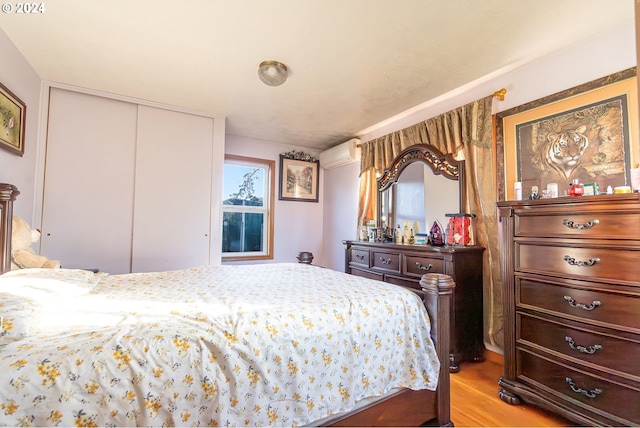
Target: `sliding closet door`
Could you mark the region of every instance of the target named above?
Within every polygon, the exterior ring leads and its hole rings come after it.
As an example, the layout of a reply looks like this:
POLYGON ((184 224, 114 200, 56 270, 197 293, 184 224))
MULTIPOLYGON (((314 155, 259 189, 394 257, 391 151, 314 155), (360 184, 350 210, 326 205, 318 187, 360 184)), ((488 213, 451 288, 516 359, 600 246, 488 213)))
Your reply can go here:
POLYGON ((208 263, 210 233, 213 126, 213 118, 188 114, 146 106, 139 106, 136 162, 132 268, 133 272, 170 270, 204 265, 208 263))
POLYGON ((46 153, 42 226, 41 254, 53 259, 60 260, 63 267, 96 268, 111 273, 124 273, 130 271, 134 176, 137 105, 125 102, 56 88, 51 88, 50 95, 48 130, 46 153))

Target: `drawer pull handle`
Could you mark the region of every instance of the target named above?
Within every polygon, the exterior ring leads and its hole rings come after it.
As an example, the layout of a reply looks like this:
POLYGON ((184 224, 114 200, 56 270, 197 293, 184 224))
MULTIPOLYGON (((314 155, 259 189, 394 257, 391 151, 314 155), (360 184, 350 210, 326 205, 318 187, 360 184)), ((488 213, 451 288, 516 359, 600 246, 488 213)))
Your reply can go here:
POLYGON ((391 258, 385 259, 384 258, 380 256, 380 260, 381 260, 383 264, 387 265, 391 263, 391 258))
POLYGON ((597 344, 586 347, 580 345, 576 345, 574 340, 570 337, 566 335, 565 340, 572 349, 577 350, 581 352, 589 354, 593 354, 598 350, 602 349, 602 345, 597 344))
POLYGON ((361 261, 364 260, 364 255, 357 254, 355 255, 356 259, 361 261))
POLYGON ((416 266, 417 266, 419 270, 428 271, 432 269, 433 267, 434 266, 430 263, 427 265, 426 266, 421 264, 420 262, 416 262, 416 266))
POLYGON ((600 258, 592 258, 587 261, 579 261, 574 258, 567 255, 566 256, 565 254, 564 259, 569 265, 581 267, 587 267, 592 266, 599 262, 600 262, 600 258))
POLYGON ((599 220, 597 219, 592 220, 585 223, 574 223, 574 222, 570 220, 565 219, 561 221, 563 225, 571 229, 577 229, 579 230, 588 229, 594 226, 599 224, 599 220))
POLYGON ((565 380, 569 385, 574 392, 582 394, 589 398, 596 398, 596 396, 602 393, 602 389, 597 389, 587 390, 577 387, 576 385, 570 377, 566 377, 565 380))
POLYGON ((563 296, 565 300, 569 303, 569 305, 575 308, 578 308, 590 311, 601 305, 601 301, 593 300, 589 305, 585 305, 581 303, 576 303, 576 302, 572 297, 568 296, 563 296))

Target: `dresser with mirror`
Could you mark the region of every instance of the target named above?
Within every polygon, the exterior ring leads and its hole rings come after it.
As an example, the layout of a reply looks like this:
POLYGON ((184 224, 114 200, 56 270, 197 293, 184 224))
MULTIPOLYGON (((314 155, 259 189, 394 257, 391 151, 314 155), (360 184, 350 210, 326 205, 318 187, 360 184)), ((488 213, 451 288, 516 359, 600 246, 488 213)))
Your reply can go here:
MULTIPOLYGON (((403 243, 387 242, 381 237, 373 240, 345 240, 345 272, 402 286, 421 294, 420 279, 424 273, 439 273, 450 275, 455 282, 454 309, 452 313, 452 330, 450 360, 450 372, 458 372, 462 361, 481 361, 483 357, 483 247, 472 245, 431 245, 427 243, 403 243)), ((464 212, 467 204, 465 186, 464 163, 442 153, 432 146, 424 145, 413 145, 401 152, 377 180, 377 225, 383 230, 387 225, 392 229, 403 226, 405 221, 418 226, 418 232, 428 233, 436 219, 444 229, 448 220, 447 214, 464 212)))

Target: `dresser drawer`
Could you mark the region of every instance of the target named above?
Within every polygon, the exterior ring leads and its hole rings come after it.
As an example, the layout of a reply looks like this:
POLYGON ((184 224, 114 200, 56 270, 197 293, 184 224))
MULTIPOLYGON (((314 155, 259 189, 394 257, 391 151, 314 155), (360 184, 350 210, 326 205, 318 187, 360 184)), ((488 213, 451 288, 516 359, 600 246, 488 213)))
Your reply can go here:
POLYGON ((525 215, 525 213, 516 216, 515 236, 546 237, 554 237, 565 236, 601 239, 619 239, 636 240, 640 239, 640 212, 619 213, 592 211, 587 210, 574 213, 552 213, 536 212, 536 215, 525 215))
POLYGON ((637 361, 637 357, 640 353, 640 343, 628 340, 608 334, 603 334, 585 329, 573 328, 560 322, 554 322, 518 313, 519 327, 518 343, 526 342, 546 348, 547 352, 551 351, 563 354, 571 358, 577 359, 580 363, 597 364, 605 371, 616 371, 620 375, 632 375, 640 382, 640 365, 637 361))
POLYGON ((638 425, 640 421, 640 408, 638 404, 639 390, 593 376, 569 366, 558 364, 524 351, 520 350, 517 357, 520 361, 518 377, 524 381, 531 380, 555 391, 568 400, 567 405, 575 409, 588 406, 607 413, 607 417, 619 422, 619 425, 638 425))
POLYGON ((369 267, 369 249, 351 248, 350 251, 350 260, 352 264, 356 264, 361 265, 365 267, 369 267))
POLYGON ((366 270, 363 270, 356 268, 351 267, 351 274, 355 276, 358 276, 381 281, 383 280, 383 275, 381 274, 374 273, 370 271, 366 270))
POLYGON ((630 282, 640 285, 640 247, 635 250, 631 249, 617 249, 606 247, 583 247, 579 248, 566 245, 545 245, 540 243, 516 242, 516 254, 515 267, 517 271, 543 273, 557 276, 570 277, 581 279, 600 280, 617 283, 624 282, 630 282))
POLYGON ((414 291, 423 291, 418 279, 415 280, 408 278, 400 276, 390 275, 385 275, 384 281, 392 284, 401 286, 410 289, 414 291))
POLYGON ((371 251, 372 262, 372 266, 376 268, 383 269, 387 271, 400 272, 400 254, 398 253, 387 252, 377 251, 371 251))
POLYGON ((405 255, 404 260, 404 271, 406 275, 420 278, 427 273, 444 273, 444 263, 442 259, 411 255, 405 255))
POLYGON ((580 321, 587 321, 604 326, 625 329, 636 334, 640 333, 640 297, 615 293, 602 292, 537 281, 531 279, 516 277, 516 308, 530 308, 563 317, 568 317, 580 321))

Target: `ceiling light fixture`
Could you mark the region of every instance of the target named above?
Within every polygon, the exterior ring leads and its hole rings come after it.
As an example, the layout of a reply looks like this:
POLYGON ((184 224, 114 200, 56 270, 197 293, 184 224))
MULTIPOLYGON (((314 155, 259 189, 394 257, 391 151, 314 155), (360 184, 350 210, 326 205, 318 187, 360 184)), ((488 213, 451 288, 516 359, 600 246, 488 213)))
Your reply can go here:
POLYGON ((267 85, 272 86, 279 86, 283 84, 286 80, 288 71, 286 66, 280 62, 274 61, 264 61, 260 63, 258 70, 258 75, 261 81, 267 85))

